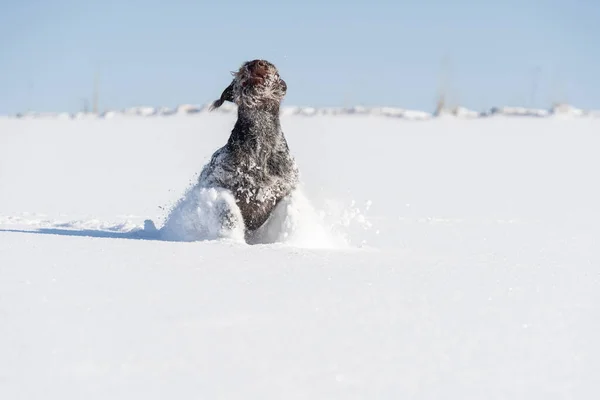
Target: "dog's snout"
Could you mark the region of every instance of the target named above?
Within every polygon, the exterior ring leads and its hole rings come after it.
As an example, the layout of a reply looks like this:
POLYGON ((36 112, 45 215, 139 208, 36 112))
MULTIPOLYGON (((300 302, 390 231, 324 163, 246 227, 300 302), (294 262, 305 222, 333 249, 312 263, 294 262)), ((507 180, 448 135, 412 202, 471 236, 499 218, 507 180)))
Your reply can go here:
POLYGON ((266 62, 263 60, 255 60, 253 61, 248 63, 248 70, 253 74, 257 74, 262 75, 266 74, 268 70, 268 66, 266 62))

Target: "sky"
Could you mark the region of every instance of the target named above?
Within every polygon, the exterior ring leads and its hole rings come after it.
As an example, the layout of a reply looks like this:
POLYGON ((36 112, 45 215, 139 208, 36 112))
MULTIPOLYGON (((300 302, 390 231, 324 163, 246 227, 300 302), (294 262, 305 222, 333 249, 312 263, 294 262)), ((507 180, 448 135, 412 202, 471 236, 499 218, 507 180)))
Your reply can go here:
POLYGON ((129 0, 0 0, 0 115, 28 111, 51 112, 76 112, 91 104, 97 78, 99 111, 137 106, 176 106, 180 104, 205 104, 219 97, 231 79, 230 73, 247 60, 262 58, 274 63, 289 86, 284 105, 307 106, 393 106, 432 111, 441 92, 450 106, 459 105, 480 111, 503 105, 550 107, 553 102, 567 102, 579 107, 600 109, 600 2, 596 0, 547 1, 423 0, 417 1, 349 0, 257 1, 243 0, 183 1, 129 0))

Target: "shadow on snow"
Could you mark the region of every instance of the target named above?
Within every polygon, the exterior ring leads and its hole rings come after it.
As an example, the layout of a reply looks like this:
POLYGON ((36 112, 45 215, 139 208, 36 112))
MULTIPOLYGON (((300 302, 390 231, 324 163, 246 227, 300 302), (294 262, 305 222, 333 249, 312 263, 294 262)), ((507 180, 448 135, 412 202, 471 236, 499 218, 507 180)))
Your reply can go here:
POLYGON ((160 231, 155 228, 153 223, 149 224, 146 221, 146 227, 125 232, 91 229, 74 229, 52 228, 39 228, 34 230, 14 229, 0 229, 0 232, 53 235, 83 237, 118 239, 147 240, 164 241, 168 242, 176 240, 171 240, 161 237, 160 231))

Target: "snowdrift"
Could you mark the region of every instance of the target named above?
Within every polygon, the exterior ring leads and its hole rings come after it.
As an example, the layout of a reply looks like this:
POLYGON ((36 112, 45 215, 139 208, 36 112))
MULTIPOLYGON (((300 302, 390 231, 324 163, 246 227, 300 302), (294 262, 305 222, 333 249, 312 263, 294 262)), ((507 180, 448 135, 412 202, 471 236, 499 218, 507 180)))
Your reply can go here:
MULTIPOLYGON (((597 373, 600 369, 600 250, 600 190, 595 183, 600 166, 600 119, 585 118, 567 109, 565 117, 435 117, 422 122, 359 110, 305 115, 295 111, 282 115, 282 126, 301 172, 302 189, 279 209, 269 225, 253 243, 186 236, 190 229, 160 238, 151 227, 161 229, 177 203, 194 218, 201 218, 202 210, 180 202, 215 149, 226 141, 236 116, 232 111, 209 113, 191 105, 163 118, 147 108, 105 119, 85 115, 66 120, 50 117, 0 118, 0 399, 122 400, 205 399, 508 399, 600 399, 597 373)), ((219 197, 209 193, 207 203, 219 197)))

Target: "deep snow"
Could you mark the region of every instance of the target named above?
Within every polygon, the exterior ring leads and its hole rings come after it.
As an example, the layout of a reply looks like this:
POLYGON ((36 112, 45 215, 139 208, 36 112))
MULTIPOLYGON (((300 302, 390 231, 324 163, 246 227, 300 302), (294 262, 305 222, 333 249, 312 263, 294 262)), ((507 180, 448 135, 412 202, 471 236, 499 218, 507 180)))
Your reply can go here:
POLYGON ((283 129, 301 170, 303 186, 287 215, 294 221, 267 235, 267 244, 248 245, 233 241, 178 242, 159 240, 141 229, 148 218, 160 227, 168 210, 189 187, 214 150, 225 142, 235 118, 230 112, 162 117, 66 120, 0 119, 0 399, 176 399, 219 398, 270 399, 557 399, 598 397, 600 302, 600 192, 598 188, 600 120, 570 117, 461 119, 446 117, 417 122, 371 115, 282 116, 283 129))

